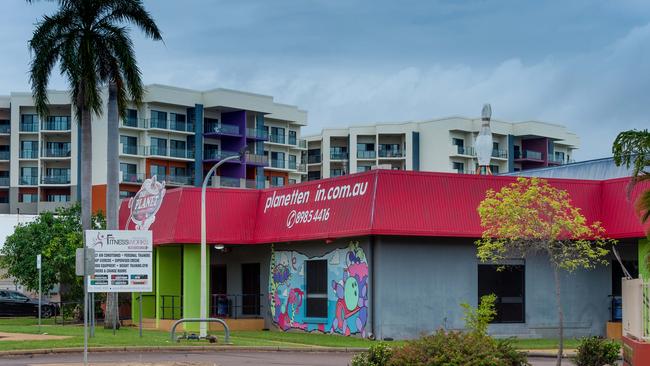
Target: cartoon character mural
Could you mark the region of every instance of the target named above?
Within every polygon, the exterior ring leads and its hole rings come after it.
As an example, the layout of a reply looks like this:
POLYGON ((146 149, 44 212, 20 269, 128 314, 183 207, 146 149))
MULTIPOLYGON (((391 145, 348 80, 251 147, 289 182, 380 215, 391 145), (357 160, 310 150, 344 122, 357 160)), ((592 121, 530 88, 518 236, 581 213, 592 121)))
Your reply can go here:
POLYGON ((321 257, 310 258, 296 251, 272 251, 270 264, 269 291, 270 310, 273 321, 281 330, 298 329, 309 331, 331 332, 345 335, 360 334, 365 338, 368 315, 368 266, 365 254, 357 242, 351 242, 347 248, 334 250, 321 257), (306 299, 305 260, 327 260, 328 266, 328 276, 331 286, 328 290, 328 315, 326 320, 311 321, 306 317, 304 304, 306 299))

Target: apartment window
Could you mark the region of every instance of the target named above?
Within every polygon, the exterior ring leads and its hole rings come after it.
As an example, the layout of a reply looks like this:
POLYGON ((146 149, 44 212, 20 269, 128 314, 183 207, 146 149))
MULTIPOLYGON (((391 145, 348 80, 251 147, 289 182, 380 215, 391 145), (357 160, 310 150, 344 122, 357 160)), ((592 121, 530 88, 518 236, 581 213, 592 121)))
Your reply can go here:
POLYGON ((330 176, 332 177, 336 177, 341 176, 345 174, 343 169, 331 169, 330 172, 331 172, 330 176))
POLYGON ((498 174, 499 172, 499 166, 497 165, 490 165, 490 169, 493 175, 494 174, 498 174))
POLYGON ((271 131, 270 140, 272 142, 284 144, 285 142, 285 130, 284 128, 276 127, 271 127, 271 131))
POLYGON ((464 140, 462 139, 456 138, 452 138, 452 144, 456 146, 463 147, 464 147, 464 140))
POLYGON ((289 164, 288 168, 291 169, 296 169, 297 167, 297 156, 295 155, 291 155, 291 153, 288 157, 288 164, 289 164))
POLYGON ((514 148, 514 158, 517 159, 521 158, 521 147, 517 145, 514 145, 513 150, 514 148))
POLYGON ((71 144, 68 142, 47 142, 45 148, 43 155, 49 157, 66 157, 70 156, 71 148, 71 144))
POLYGON ((292 130, 289 130, 289 144, 292 145, 297 145, 297 132, 292 130))
POLYGON ((285 153, 283 152, 276 152, 272 151, 271 154, 271 165, 272 167, 281 168, 285 168, 285 153))
POLYGON ((176 157, 186 158, 187 156, 186 143, 185 141, 177 140, 170 140, 170 155, 176 157))
POLYGON ((131 181, 135 179, 133 178, 137 178, 137 165, 135 164, 124 163, 120 163, 120 171, 122 174, 122 179, 125 181, 131 181))
POLYGON ((372 166, 357 166, 357 172, 363 172, 370 171, 372 168, 372 166))
POLYGON ((127 154, 136 155, 138 154, 137 137, 130 136, 120 135, 120 143, 122 146, 122 153, 127 154))
POLYGON ((272 176, 271 179, 271 186, 278 187, 284 186, 284 177, 278 176, 272 176))
POLYGON ((493 142, 493 150, 499 150, 499 143, 497 142, 493 142))
POLYGON ((453 170, 457 171, 457 173, 464 173, 465 169, 464 167, 464 163, 458 162, 453 162, 452 165, 453 170))
POLYGON ((19 198, 20 202, 25 203, 34 203, 38 202, 38 195, 35 193, 21 193, 20 195, 19 193, 19 198))
POLYGON ((564 152, 555 151, 554 154, 555 161, 562 162, 564 161, 564 156, 565 156, 564 152))
POLYGON ((380 144, 379 147, 379 156, 382 157, 400 157, 402 156, 400 146, 400 144, 380 144))
POLYGON ((311 181, 321 179, 321 176, 320 171, 309 171, 308 174, 308 181, 311 181))
POLYGON ((495 305, 497 313, 493 321, 495 323, 521 323, 525 322, 525 266, 523 261, 515 261, 522 264, 494 265, 479 264, 478 269, 478 294, 479 298, 485 295, 494 294, 498 297, 495 305))
POLYGON ((20 141, 20 157, 23 158, 28 158, 34 159, 38 157, 38 141, 20 141))
POLYGON ((375 147, 374 143, 357 143, 357 157, 360 158, 366 158, 371 159, 375 158, 375 147))
POLYGON ((48 194, 46 197, 47 202, 69 202, 70 200, 70 195, 60 194, 48 194))
POLYGON ((137 127, 137 122, 138 114, 137 110, 133 109, 127 109, 126 114, 126 116, 124 120, 124 124, 128 126, 135 127, 137 127))
POLYGON ((161 138, 151 137, 151 154, 153 155, 157 155, 166 156, 167 154, 167 140, 161 138))
POLYGON ((34 114, 26 114, 21 116, 20 131, 23 132, 34 132, 38 131, 38 122, 39 124, 38 116, 34 114))
POLYGON ((328 314, 328 304, 327 293, 328 289, 327 266, 327 260, 305 260, 306 270, 306 317, 311 318, 327 318, 328 314))
POLYGON ((312 164, 315 163, 320 163, 321 161, 321 149, 309 149, 307 153, 308 163, 312 164))
POLYGON ((35 185, 39 182, 37 182, 38 178, 38 168, 36 167, 21 167, 20 170, 20 182, 18 182, 22 185, 35 185))
POLYGON ((127 191, 120 191, 119 193, 120 199, 129 198, 135 196, 135 192, 127 191))
POLYGON ((219 146, 215 144, 204 144, 204 159, 209 160, 213 160, 217 158, 219 154, 219 146))
POLYGON ((152 176, 156 175, 159 178, 161 178, 165 176, 166 174, 166 167, 161 165, 156 165, 152 164, 151 166, 150 164, 150 175, 152 176))
POLYGON ((186 118, 185 114, 170 113, 170 129, 180 131, 185 131, 186 129, 186 118))
POLYGON ((159 128, 166 129, 167 127, 167 112, 152 110, 151 113, 151 122, 150 127, 153 128, 159 128))
POLYGON ((170 167, 170 174, 174 176, 180 177, 184 177, 187 176, 187 169, 184 167, 170 167))

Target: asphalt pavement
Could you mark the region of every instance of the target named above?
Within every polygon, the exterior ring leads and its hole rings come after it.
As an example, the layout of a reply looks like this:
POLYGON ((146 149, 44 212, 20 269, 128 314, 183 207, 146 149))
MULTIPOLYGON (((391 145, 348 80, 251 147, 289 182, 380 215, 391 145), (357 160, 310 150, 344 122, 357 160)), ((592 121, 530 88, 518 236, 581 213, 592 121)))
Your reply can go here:
MULTIPOLYGON (((123 365, 136 366, 142 365, 165 366, 173 365, 186 366, 225 366, 258 365, 291 366, 297 365, 314 366, 347 366, 354 354, 343 352, 280 352, 240 351, 221 351, 219 352, 129 352, 107 353, 89 353, 89 361, 90 365, 113 366, 123 365)), ((63 366, 82 365, 82 354, 73 353, 71 354, 55 354, 24 356, 6 356, 0 357, 0 366, 50 365, 63 366)), ((548 366, 555 365, 555 360, 550 358, 530 358, 529 361, 535 366, 548 366)), ((574 364, 567 360, 563 364, 572 365, 574 364)))

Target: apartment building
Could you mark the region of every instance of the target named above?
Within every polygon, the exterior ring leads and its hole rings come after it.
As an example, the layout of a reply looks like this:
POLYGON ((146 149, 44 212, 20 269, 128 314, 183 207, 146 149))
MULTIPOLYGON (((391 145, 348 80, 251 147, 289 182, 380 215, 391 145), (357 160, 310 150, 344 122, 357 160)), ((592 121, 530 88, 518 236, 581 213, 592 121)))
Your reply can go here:
MULTIPOLYGON (((136 192, 145 179, 155 175, 170 188, 185 186, 200 186, 207 171, 216 163, 245 149, 244 157, 226 162, 220 167, 210 184, 215 187, 260 188, 298 183, 306 179, 306 165, 302 164, 306 150, 306 141, 301 139, 300 130, 307 122, 307 113, 294 106, 277 103, 269 96, 224 89, 199 91, 161 85, 149 85, 142 104, 129 106, 126 118, 120 120, 119 141, 107 142, 107 115, 93 116, 93 209, 103 209, 105 205, 107 143, 119 143, 120 177, 120 197, 129 197, 136 192)), ((30 93, 13 93, 9 96, 0 98, 0 213, 34 213, 53 210, 69 204, 78 198, 80 150, 79 129, 68 91, 51 91, 49 95, 50 115, 43 119, 38 116, 30 93)))
MULTIPOLYGON (((324 129, 321 134, 307 137, 307 172, 309 181, 366 171, 378 166, 392 169, 463 173, 475 174, 478 164, 474 144, 481 125, 481 118, 452 117, 427 121, 372 125, 335 129, 324 129)), ((491 168, 494 174, 571 163, 574 150, 579 147, 579 138, 563 126, 539 121, 529 121, 516 123, 492 120, 491 127, 494 141, 491 168)))

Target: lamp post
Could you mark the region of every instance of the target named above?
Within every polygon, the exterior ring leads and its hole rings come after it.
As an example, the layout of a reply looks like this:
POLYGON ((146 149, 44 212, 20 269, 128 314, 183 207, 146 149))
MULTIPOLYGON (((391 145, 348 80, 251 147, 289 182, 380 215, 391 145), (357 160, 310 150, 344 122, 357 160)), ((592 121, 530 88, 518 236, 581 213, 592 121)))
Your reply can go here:
MULTIPOLYGON (((208 181, 211 176, 219 166, 226 162, 238 159, 242 159, 244 155, 246 146, 244 146, 240 151, 239 155, 235 155, 227 157, 215 164, 208 172, 203 181, 201 195, 201 245, 200 249, 201 253, 200 258, 201 262, 200 271, 200 318, 204 319, 208 317, 207 310, 207 266, 206 262, 207 258, 206 231, 206 190, 208 181)), ((199 322, 199 336, 203 338, 207 336, 207 322, 199 322)))
POLYGON ((484 104, 482 111, 482 124, 475 142, 476 153, 478 160, 478 166, 475 174, 481 174, 481 167, 485 167, 485 171, 487 175, 491 175, 490 163, 493 147, 493 140, 490 125, 491 116, 492 112, 490 104, 484 104))

